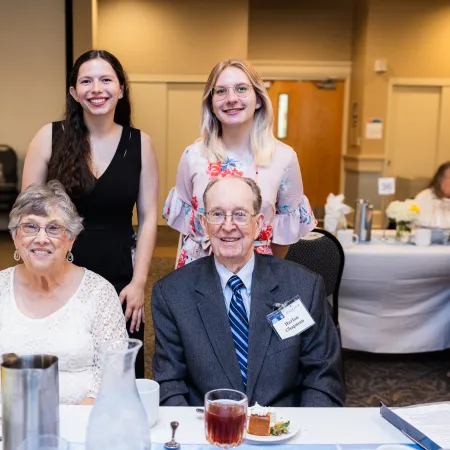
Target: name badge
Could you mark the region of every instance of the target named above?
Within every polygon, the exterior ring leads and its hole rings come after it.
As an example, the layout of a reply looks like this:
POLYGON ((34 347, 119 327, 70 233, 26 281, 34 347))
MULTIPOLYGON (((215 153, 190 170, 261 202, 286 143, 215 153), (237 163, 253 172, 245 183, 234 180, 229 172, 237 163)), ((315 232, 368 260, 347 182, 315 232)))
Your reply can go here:
POLYGON ((315 324, 315 322, 302 302, 300 297, 297 296, 283 304, 275 311, 267 315, 267 319, 272 327, 279 337, 283 340, 300 334, 315 324))

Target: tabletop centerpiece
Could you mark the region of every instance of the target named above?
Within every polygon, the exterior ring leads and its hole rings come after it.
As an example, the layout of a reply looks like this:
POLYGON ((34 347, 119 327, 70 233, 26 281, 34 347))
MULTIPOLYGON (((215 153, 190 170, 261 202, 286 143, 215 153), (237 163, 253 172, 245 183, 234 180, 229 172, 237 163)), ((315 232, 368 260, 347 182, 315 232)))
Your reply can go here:
POLYGON ((420 212, 420 209, 413 200, 407 200, 403 201, 394 201, 389 204, 386 210, 386 213, 389 218, 395 220, 396 224, 396 228, 395 239, 400 242, 408 242, 410 236, 412 224, 417 220, 420 212))

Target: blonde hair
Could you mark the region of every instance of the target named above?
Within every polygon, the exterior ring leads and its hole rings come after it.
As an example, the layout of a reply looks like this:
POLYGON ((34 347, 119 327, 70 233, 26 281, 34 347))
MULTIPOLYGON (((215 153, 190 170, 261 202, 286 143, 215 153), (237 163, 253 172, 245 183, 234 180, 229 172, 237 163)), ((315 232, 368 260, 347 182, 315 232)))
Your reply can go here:
POLYGON ((212 91, 220 74, 228 67, 234 67, 243 71, 249 79, 255 92, 257 98, 261 103, 261 107, 255 110, 254 118, 251 130, 250 141, 251 150, 258 165, 265 166, 269 165, 275 149, 275 138, 273 134, 273 111, 270 99, 262 79, 255 69, 247 62, 241 60, 234 59, 222 61, 212 69, 204 89, 202 107, 201 140, 203 145, 202 154, 209 162, 219 162, 225 160, 225 153, 223 143, 221 138, 222 132, 222 127, 220 122, 213 113, 212 102, 212 91))

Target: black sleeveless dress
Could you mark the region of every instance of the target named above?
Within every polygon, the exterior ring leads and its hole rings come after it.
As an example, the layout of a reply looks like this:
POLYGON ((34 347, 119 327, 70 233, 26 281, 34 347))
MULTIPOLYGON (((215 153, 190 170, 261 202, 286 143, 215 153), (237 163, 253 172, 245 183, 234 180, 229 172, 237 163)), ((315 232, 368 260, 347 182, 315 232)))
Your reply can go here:
MULTIPOLYGON (((140 130, 129 127, 123 127, 122 134, 116 151, 111 162, 104 173, 96 180, 94 189, 89 194, 75 198, 71 198, 83 220, 84 229, 77 238, 73 246, 74 264, 88 269, 102 276, 112 284, 118 294, 127 285, 131 282, 133 275, 132 249, 134 244, 134 230, 132 224, 133 209, 138 197, 141 171, 141 139, 140 130)), ((138 353, 136 364, 136 376, 144 379, 144 357, 143 350, 138 353)), ((52 149, 63 131, 63 122, 53 122, 52 149)), ((130 333, 129 326, 132 320, 128 320, 127 327, 129 336, 144 341, 144 324, 141 323, 139 332, 130 333)))

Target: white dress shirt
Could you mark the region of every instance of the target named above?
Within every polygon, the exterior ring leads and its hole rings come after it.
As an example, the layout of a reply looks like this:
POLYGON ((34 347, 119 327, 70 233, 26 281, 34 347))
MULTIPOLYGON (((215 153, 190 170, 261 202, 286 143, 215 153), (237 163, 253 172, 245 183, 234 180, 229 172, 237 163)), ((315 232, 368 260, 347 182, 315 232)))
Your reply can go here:
POLYGON ((253 252, 250 259, 246 264, 237 274, 231 272, 217 261, 218 260, 214 257, 215 266, 220 278, 221 285, 224 296, 227 313, 229 313, 230 306, 232 295, 232 290, 228 284, 228 280, 234 275, 236 275, 240 278, 244 285, 240 291, 245 309, 246 310, 248 319, 250 319, 251 293, 251 286, 252 278, 255 262, 255 256, 253 252))

